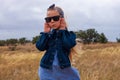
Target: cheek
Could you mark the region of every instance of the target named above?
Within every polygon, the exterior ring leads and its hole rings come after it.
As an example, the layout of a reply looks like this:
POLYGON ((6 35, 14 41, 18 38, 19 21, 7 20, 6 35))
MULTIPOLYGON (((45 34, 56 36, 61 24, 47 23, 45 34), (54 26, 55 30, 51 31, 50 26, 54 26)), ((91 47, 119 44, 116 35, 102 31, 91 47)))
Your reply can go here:
POLYGON ((53 24, 54 23, 48 23, 48 24, 52 29, 53 24))
POLYGON ((60 22, 57 22, 57 25, 60 25, 60 22))
POLYGON ((51 23, 49 23, 48 24, 51 28, 51 23))
POLYGON ((52 23, 48 23, 48 25, 51 27, 53 27, 53 25, 57 27, 61 26, 60 25, 60 21, 52 23))
POLYGON ((61 23, 60 19, 57 23, 59 26, 61 23))
POLYGON ((60 27, 60 22, 58 22, 57 24, 56 22, 56 27, 60 27))

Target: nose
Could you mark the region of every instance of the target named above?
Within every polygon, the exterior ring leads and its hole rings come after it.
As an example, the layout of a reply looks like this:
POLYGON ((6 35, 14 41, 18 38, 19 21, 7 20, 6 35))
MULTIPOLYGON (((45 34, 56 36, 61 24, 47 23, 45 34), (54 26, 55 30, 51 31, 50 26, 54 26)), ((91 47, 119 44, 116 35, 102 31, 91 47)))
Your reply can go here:
POLYGON ((54 22, 53 18, 52 20, 51 18, 51 22, 54 22))

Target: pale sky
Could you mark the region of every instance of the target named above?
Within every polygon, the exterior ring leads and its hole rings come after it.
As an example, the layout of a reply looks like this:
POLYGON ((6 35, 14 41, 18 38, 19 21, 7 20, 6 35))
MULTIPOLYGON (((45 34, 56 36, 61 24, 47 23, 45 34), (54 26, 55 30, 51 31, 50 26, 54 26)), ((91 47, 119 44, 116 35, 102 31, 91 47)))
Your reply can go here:
POLYGON ((75 31, 78 30, 85 30, 90 28, 94 28, 99 32, 97 33, 101 33, 103 32, 105 34, 109 41, 116 41, 116 37, 120 37, 120 0, 0 0, 0 40, 12 38, 18 38, 25 37, 28 39, 32 39, 32 37, 39 35, 39 33, 43 31, 44 18, 46 15, 46 10, 50 5, 54 3, 55 4, 63 9, 65 14, 65 18, 67 22, 68 26, 68 29, 71 30, 75 31))

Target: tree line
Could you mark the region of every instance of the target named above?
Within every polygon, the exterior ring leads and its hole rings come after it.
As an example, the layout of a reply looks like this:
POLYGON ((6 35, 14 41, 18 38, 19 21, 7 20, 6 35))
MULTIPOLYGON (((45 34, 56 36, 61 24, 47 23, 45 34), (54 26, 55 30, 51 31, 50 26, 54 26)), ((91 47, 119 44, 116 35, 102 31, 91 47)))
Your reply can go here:
POLYGON ((88 29, 86 30, 80 30, 76 32, 77 38, 81 39, 81 42, 85 43, 84 44, 97 43, 107 43, 108 41, 108 40, 104 33, 99 33, 94 29, 88 29))
MULTIPOLYGON (((99 33, 93 28, 94 29, 80 30, 76 32, 75 32, 77 36, 77 38, 81 40, 81 42, 85 44, 96 43, 107 43, 108 41, 108 40, 104 33, 99 33)), ((116 38, 116 42, 119 42, 120 44, 120 36, 116 38)))
MULTIPOLYGON (((107 43, 108 41, 108 40, 104 33, 99 33, 94 29, 88 29, 86 30, 81 30, 74 32, 76 33, 77 39, 79 39, 82 43, 86 44, 95 43, 107 43)), ((23 45, 27 43, 31 43, 35 44, 38 39, 39 39, 40 35, 33 37, 33 39, 32 40, 28 40, 24 37, 19 39, 12 39, 14 38, 5 40, 0 40, 0 46, 4 46, 7 45, 7 46, 11 45, 15 45, 19 44, 23 45)), ((120 37, 117 37, 116 40, 118 42, 120 42, 120 37)))

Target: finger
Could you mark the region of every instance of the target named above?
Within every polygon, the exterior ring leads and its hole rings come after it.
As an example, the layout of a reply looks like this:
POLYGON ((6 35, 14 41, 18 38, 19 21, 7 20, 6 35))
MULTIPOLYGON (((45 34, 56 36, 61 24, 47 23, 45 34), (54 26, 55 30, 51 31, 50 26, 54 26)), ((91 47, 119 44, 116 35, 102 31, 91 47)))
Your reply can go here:
POLYGON ((45 23, 43 24, 47 26, 48 24, 49 23, 45 23))
POLYGON ((65 21, 64 18, 61 18, 61 21, 65 21))

